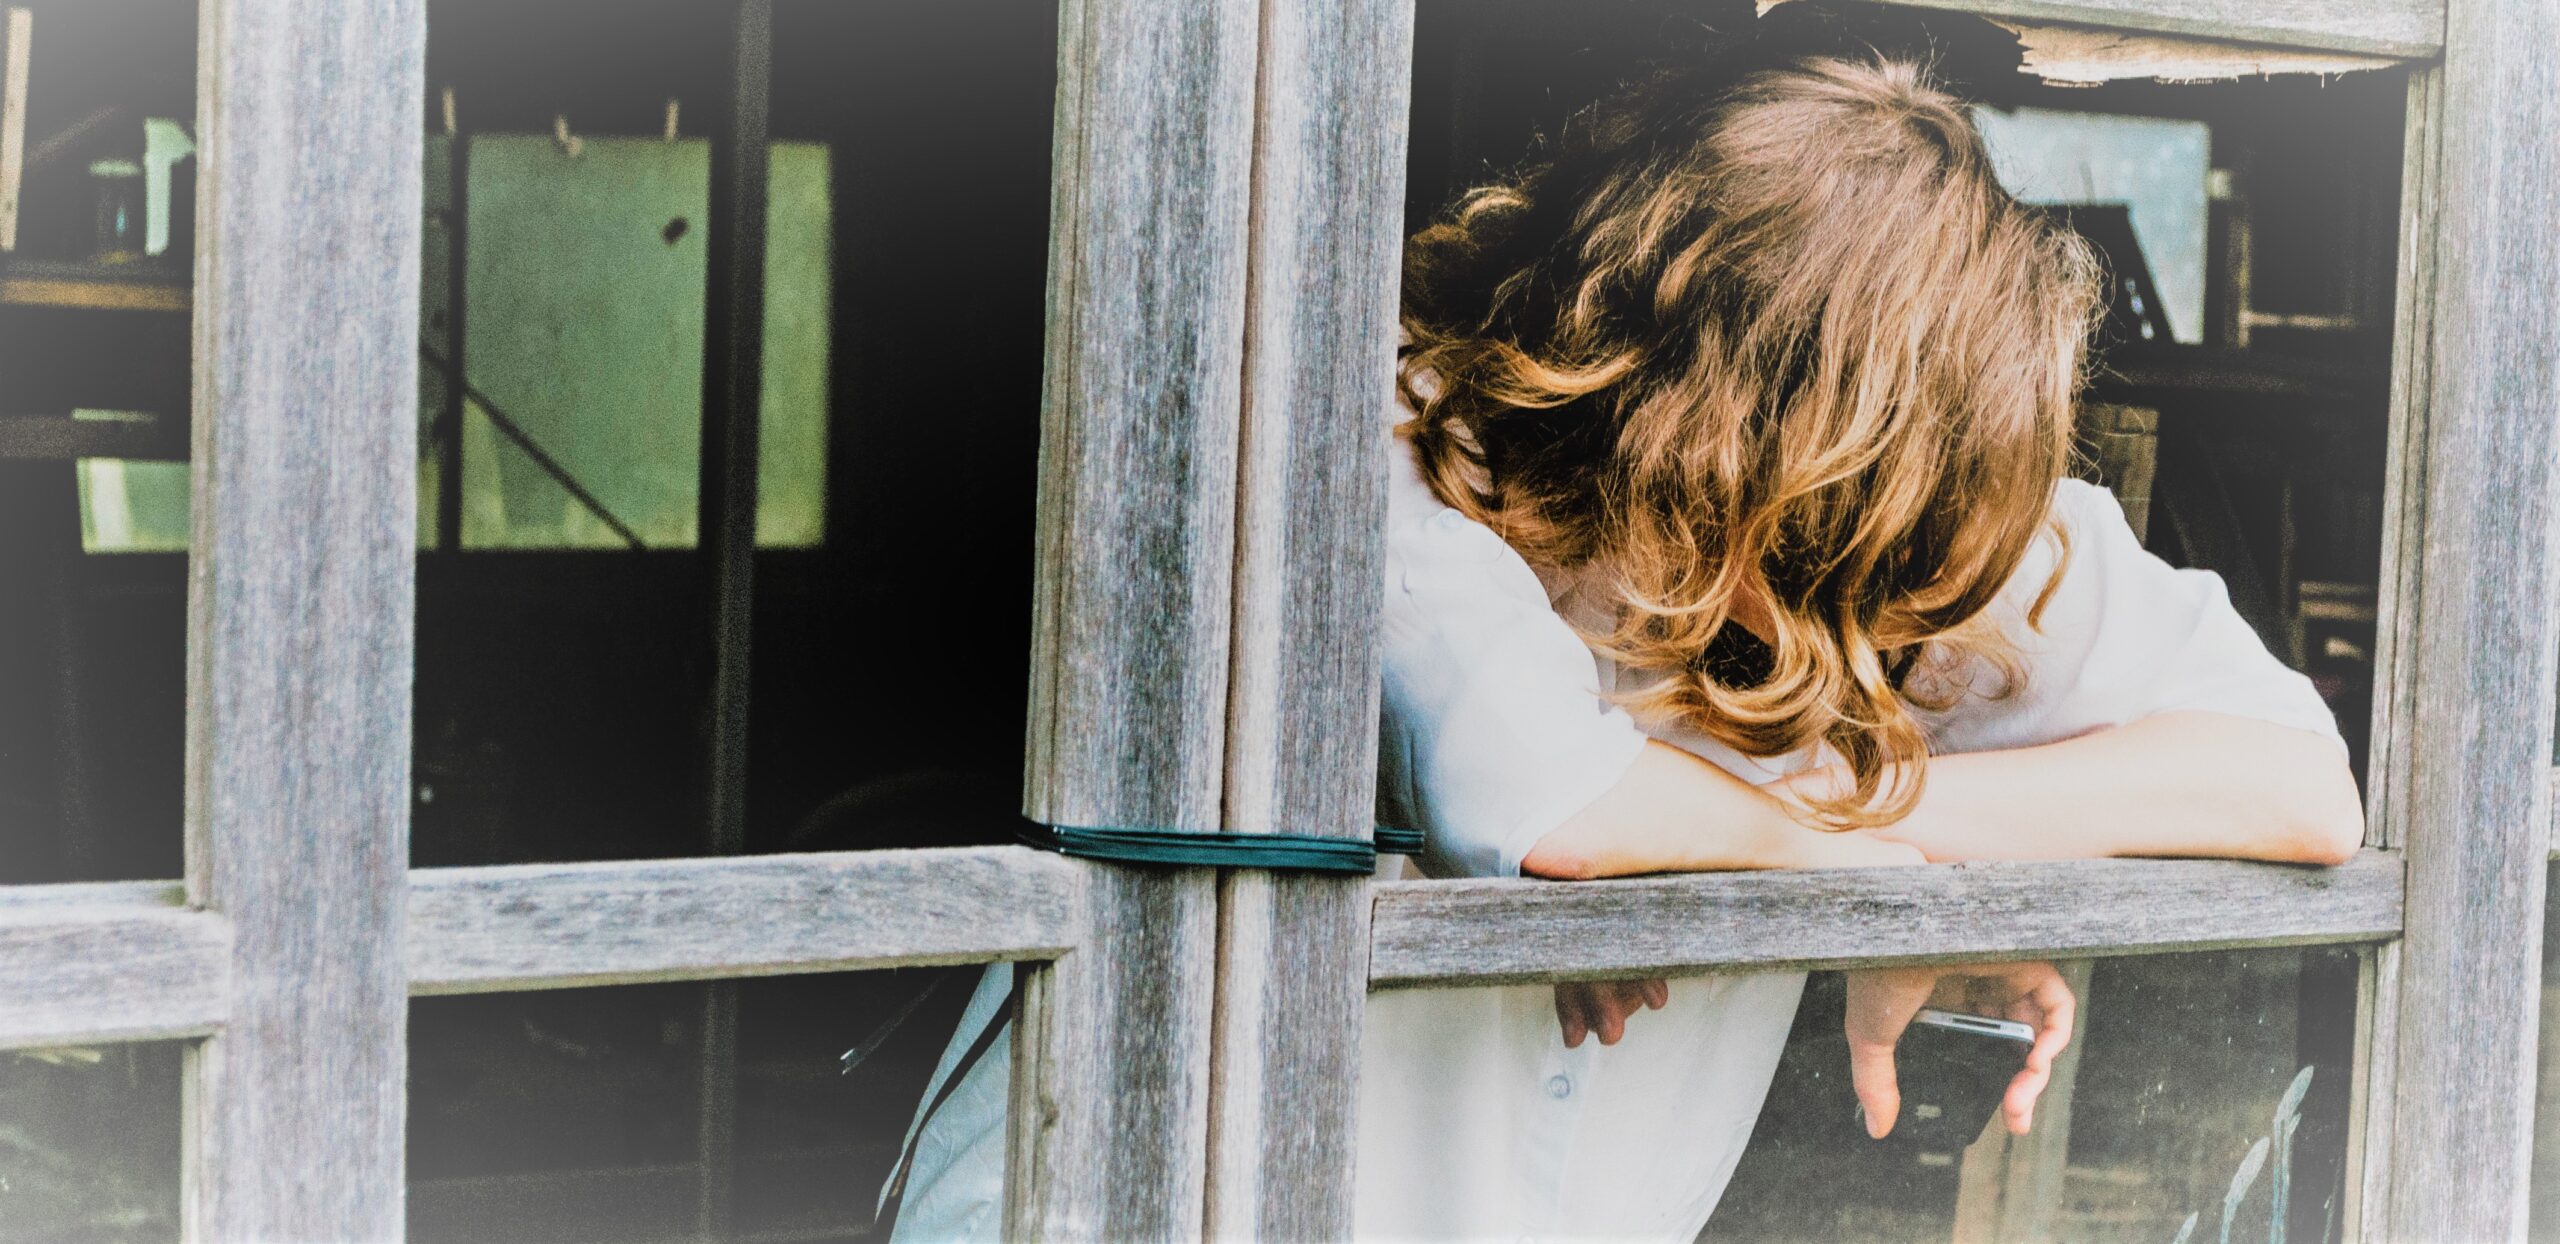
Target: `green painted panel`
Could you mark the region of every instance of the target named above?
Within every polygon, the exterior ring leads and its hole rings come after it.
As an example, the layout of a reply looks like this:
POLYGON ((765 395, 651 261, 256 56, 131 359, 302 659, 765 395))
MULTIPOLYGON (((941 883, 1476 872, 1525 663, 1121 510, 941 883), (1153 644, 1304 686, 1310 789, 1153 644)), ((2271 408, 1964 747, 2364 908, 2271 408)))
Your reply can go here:
MULTIPOLYGON (((78 460, 75 475, 81 509, 83 550, 89 552, 187 552, 190 547, 190 488, 188 463, 88 458, 78 460)), ((83 410, 72 411, 74 419, 150 420, 148 413, 83 410)))
MULTIPOLYGON (((695 544, 709 147, 701 140, 591 138, 571 157, 546 136, 488 135, 472 138, 468 350, 472 385, 652 548, 695 544)), ((823 145, 780 143, 772 150, 758 536, 764 546, 812 546, 823 540, 832 290, 830 153, 823 145)), ((623 548, 623 541, 501 431, 485 409, 470 403, 461 432, 465 548, 623 548)), ((183 465, 94 460, 82 465, 84 543, 94 552, 184 549, 188 494, 183 465)), ((446 351, 448 139, 437 134, 425 141, 420 340, 440 356, 446 351)), ((435 547, 435 501, 446 469, 430 430, 445 401, 442 369, 422 365, 419 385, 420 547, 435 547)))
MULTIPOLYGON (((450 137, 440 134, 428 136, 423 154, 420 317, 420 341, 442 358, 450 346, 445 327, 448 316, 450 236, 447 214, 450 208, 450 137)), ((422 362, 419 374, 417 421, 419 447, 417 525, 418 548, 438 548, 437 509, 445 465, 432 426, 443 410, 445 386, 441 369, 422 362)))
POLYGON ((762 545, 804 547, 823 542, 833 306, 831 151, 823 144, 779 143, 772 148, 760 434, 758 538, 762 545))
MULTIPOLYGON (((472 384, 651 547, 688 547, 695 539, 709 157, 707 142, 592 137, 574 157, 541 136, 486 136, 472 139, 468 347, 472 384)), ((822 533, 831 227, 828 152, 821 146, 779 143, 773 154, 759 535, 765 544, 812 544, 822 533)), ((620 538, 513 444, 500 442, 494 499, 469 486, 463 540, 472 547, 617 547, 620 538)))

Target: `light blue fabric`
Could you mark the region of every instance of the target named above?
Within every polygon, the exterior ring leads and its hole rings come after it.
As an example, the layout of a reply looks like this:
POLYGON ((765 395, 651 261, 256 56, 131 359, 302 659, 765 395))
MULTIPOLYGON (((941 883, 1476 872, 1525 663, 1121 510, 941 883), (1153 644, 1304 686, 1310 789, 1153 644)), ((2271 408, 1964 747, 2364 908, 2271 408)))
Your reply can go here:
MULTIPOLYGON (((1011 1082, 1010 1019, 1005 1019, 1005 1029, 968 1072, 919 1137, 917 1122, 910 1123, 905 1144, 915 1147, 915 1158, 898 1220, 892 1225, 891 1244, 940 1244, 951 1241, 996 1241, 1002 1235, 1007 1103, 1011 1082)), ((1014 968, 1007 962, 987 967, 928 1085, 923 1100, 930 1103, 950 1077, 955 1065, 999 1012, 1011 989, 1014 968)))

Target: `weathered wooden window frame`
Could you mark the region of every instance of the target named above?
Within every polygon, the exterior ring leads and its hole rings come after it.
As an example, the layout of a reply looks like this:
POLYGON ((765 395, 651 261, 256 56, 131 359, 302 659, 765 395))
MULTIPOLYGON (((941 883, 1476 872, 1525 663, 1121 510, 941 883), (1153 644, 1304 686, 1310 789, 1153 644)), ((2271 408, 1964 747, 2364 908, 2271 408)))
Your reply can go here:
MULTIPOLYGON (((1196 1234, 1206 1183, 1206 1060, 1216 937, 1213 872, 1109 869, 1017 847, 413 870, 408 867, 420 178, 414 122, 424 87, 424 1, 202 0, 198 116, 207 174, 200 181, 184 881, 0 887, 0 1048, 163 1040, 187 1042, 181 1225, 187 1239, 397 1239, 404 1230, 406 1018, 411 996, 1012 960, 1030 965, 1016 1055, 1007 1234, 1027 1238, 1156 1238, 1196 1234)), ((1114 525, 1129 449, 1187 461, 1182 438, 1221 433, 1193 412, 1234 398, 1254 130, 1257 15, 1171 2, 1067 4, 1057 125, 1050 382, 1044 401, 1043 566, 1028 802, 1061 819, 1134 824, 1182 784, 1122 786, 1123 762, 1089 742, 1154 734, 1163 700, 1125 694, 1138 680, 1092 676, 1116 613, 1169 584, 1133 574, 1126 588, 1054 554, 1114 525)), ((1185 617, 1222 628, 1228 617, 1223 590, 1185 617)), ((1226 568, 1179 558, 1162 569, 1226 582, 1226 568)), ((1145 755, 1186 755, 1178 729, 1145 755)), ((1362 940, 1340 952, 1355 992, 1362 940)), ((1200 514, 1184 502, 1150 516, 1200 514)))
MULTIPOLYGON (((2343 868, 2318 873, 2234 862, 2121 861, 1948 867, 1878 874, 1698 876, 1562 886, 1523 881, 1385 883, 1373 889, 1371 988, 1465 985, 1754 967, 1804 967, 2327 943, 2365 945, 2347 1231, 2354 1240, 2521 1238, 2529 1155, 2540 953, 2545 853, 2553 838, 2554 581, 2551 558, 2560 345, 2546 298, 2560 253, 2536 232, 2537 208, 2559 191, 2547 145, 2553 112, 2552 13, 2473 0, 2326 0, 2297 4, 1917 0, 1920 6, 2292 49, 2380 54, 2411 61, 2378 683, 2367 852, 2343 868)), ((1313 1176, 1346 1166, 1353 1119, 1304 1103, 1296 1192, 1261 1173, 1263 1198, 1300 1202, 1260 1218, 1345 1236, 1349 1212, 1313 1176)), ((1221 995, 1249 992, 1303 969, 1267 957, 1222 961, 1221 995)), ((1319 911, 1256 915, 1285 945, 1337 928, 1319 911)), ((1387 374, 1343 391, 1341 418, 1358 435, 1387 374)), ((1336 295, 1346 309, 1375 299, 1374 283, 1348 273, 1336 295)), ((1320 1010, 1290 1023, 1312 1032, 1349 1031, 1342 1015, 1320 1010)), ((1410 66, 1390 66, 1359 100, 1390 96, 1410 66)), ((1334 642, 1356 649, 1367 630, 1355 618, 1334 642)), ((1376 513, 1319 519, 1377 529, 1376 513)), ((1381 30, 1410 12, 1377 13, 1381 30)))
MULTIPOLYGON (((2535 301, 2560 275, 2536 213, 2552 198, 2553 15, 2479 0, 1922 1, 2001 16, 2411 59, 2411 87, 2370 846, 2360 861, 2324 874, 2228 862, 2102 862, 1596 883, 1367 883, 1212 870, 1125 870, 1000 849, 409 871, 406 867, 418 173, 410 152, 422 82, 422 1, 203 0, 195 544, 191 592, 187 881, 0 889, 0 1045, 189 1040, 185 1220, 190 1238, 394 1238, 401 1232, 406 1004, 409 995, 1013 959, 1035 962, 1016 1070, 1013 1235, 1332 1238, 1348 1234, 1359 1016, 1368 989, 1654 972, 2321 943, 2366 944, 2354 1238, 2514 1238, 2521 1232, 2542 908, 2552 749, 2553 314, 2535 301)), ((1389 373, 1412 31, 1411 0, 1202 5, 1179 0, 1065 0, 1061 36, 1028 811, 1057 823, 1366 835, 1374 764, 1376 537, 1384 483, 1375 407, 1389 373)))

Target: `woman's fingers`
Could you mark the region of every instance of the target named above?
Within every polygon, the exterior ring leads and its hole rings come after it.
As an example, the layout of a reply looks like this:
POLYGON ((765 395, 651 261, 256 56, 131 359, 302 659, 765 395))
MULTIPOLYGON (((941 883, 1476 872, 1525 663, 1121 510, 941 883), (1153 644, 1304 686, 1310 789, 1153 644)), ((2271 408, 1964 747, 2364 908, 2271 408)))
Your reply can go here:
POLYGON ((1993 1012, 2034 1027, 2037 1034, 2022 1068, 2003 1096, 2002 1113, 2006 1127, 2014 1134, 2025 1135, 2031 1126, 2036 1103, 2051 1077, 2055 1060, 2071 1040, 2077 1001, 2065 980, 2050 963, 2030 962, 2002 965, 2000 981, 2010 996, 1993 1012))
POLYGON ((1613 1045, 1623 1038, 1627 1018, 1644 1006, 1641 982, 1633 981, 1598 982, 1592 988, 1599 1001, 1599 1019, 1597 1029, 1604 1045, 1613 1045))
POLYGON ((1583 1006, 1583 988, 1577 981, 1556 985, 1554 992, 1555 1004, 1563 1042, 1568 1048, 1578 1048, 1588 1033, 1589 1025, 1583 1006))
POLYGON ((1668 1005, 1668 983, 1659 979, 1592 982, 1568 982, 1555 985, 1554 995, 1561 1036, 1567 1048, 1578 1048, 1585 1036, 1597 1035, 1603 1045, 1613 1045, 1623 1038, 1627 1019, 1640 1010, 1668 1005))
POLYGON ((1850 973, 1844 1029, 1848 1040, 1852 1084, 1864 1114, 1869 1135, 1878 1139, 1891 1132, 1899 1112, 1899 1090, 1893 1054, 1896 1044, 1916 1012, 1930 999, 1944 975, 1938 968, 1871 969, 1850 973))
POLYGON ((2014 1135, 2025 1135, 2030 1131, 2035 1104, 2051 1077, 2050 1063, 2042 1067, 2031 1065, 2015 1076, 2003 1098, 2002 1113, 2006 1127, 2014 1135))
POLYGON ((2007 996, 1984 999, 1984 1012, 2031 1025, 2037 1032, 2027 1057, 2027 1066, 2049 1072, 2056 1057, 2068 1046, 2073 1029, 2077 1001, 2064 978, 2049 963, 2035 962, 2004 965, 2004 974, 1995 984, 2007 996))
POLYGON ((2028 1000, 2042 1012, 2037 1037, 2028 1057, 2029 1066, 2049 1073, 2056 1057, 2068 1046, 2074 1027, 2076 999, 2066 982, 2055 971, 2033 989, 2028 1000))
POLYGON ((1849 1061, 1854 1091, 1861 1108, 1868 1136, 1879 1139, 1890 1133, 1897 1120, 1900 1100, 1894 1056, 1894 1044, 1854 1040, 1849 1042, 1849 1061))

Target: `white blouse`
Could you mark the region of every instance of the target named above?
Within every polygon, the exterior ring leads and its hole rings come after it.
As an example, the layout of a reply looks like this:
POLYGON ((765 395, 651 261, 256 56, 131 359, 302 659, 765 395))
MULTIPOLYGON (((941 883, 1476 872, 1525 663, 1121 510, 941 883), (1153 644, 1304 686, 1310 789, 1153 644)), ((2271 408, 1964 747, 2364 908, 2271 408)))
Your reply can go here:
MULTIPOLYGON (((1635 1017, 1620 1045, 1563 1047, 1548 986, 1396 991, 1371 997, 1364 1025, 1355 1224, 1361 1239, 1692 1239, 1706 1222, 1751 1132, 1793 1017, 1804 976, 1790 971, 1674 980, 1667 1008, 1635 1017)), ((1675 724, 1642 725, 1600 697, 1618 672, 1581 642, 1564 619, 1595 622, 1573 582, 1544 580, 1496 534, 1438 502, 1397 440, 1386 537, 1379 821, 1426 831, 1421 869, 1431 876, 1512 876, 1537 840, 1616 783, 1651 737, 1680 746, 1756 784, 1816 763, 1815 752, 1754 760, 1675 724)), ((2005 749, 2051 742, 2171 710, 2207 710, 2258 718, 2338 738, 2333 719, 2307 680, 2269 655, 2210 573, 2172 568, 2140 547, 2108 492, 2083 483, 2063 482, 2053 505, 2070 538, 2069 562, 2035 629, 2023 617, 2052 574, 2055 543, 2041 539, 1991 608, 2017 645, 2025 683, 2004 699, 1974 695, 1922 719, 1937 753, 2005 749)), ((924 1130, 895 1240, 994 1239, 1000 1227, 1008 1040, 998 1041, 924 1130)), ((1009 974, 1001 965, 987 972, 927 1098, 1002 1000, 1009 974)))
MULTIPOLYGON (((1543 985, 1390 992, 1369 999, 1363 1049, 1356 1225, 1362 1239, 1693 1239, 1707 1221, 1749 1137, 1789 1030, 1804 976, 1787 971, 1674 980, 1667 1008, 1634 1016, 1618 1046, 1563 1046, 1549 988, 1543 985)), ((1389 515, 1379 819, 1426 830, 1431 846, 1419 863, 1432 876, 1512 876, 1539 838, 1618 782, 1650 736, 1681 747, 1755 784, 1777 779, 1820 760, 1814 749, 1785 757, 1752 759, 1677 724, 1644 725, 1599 697, 1619 673, 1578 639, 1565 621, 1602 622, 1570 579, 1543 580, 1496 534, 1438 502, 1404 452, 1397 452, 1389 515)), ((2058 546, 2041 538, 1990 609, 2018 648, 2024 684, 2002 699, 1973 694, 1922 719, 1935 753, 2007 749, 2052 742, 2170 710, 2204 710, 2258 718, 2338 738, 2334 720, 2307 679, 2275 659, 2234 610, 2215 574, 2173 568, 2141 547, 2106 490, 2072 480, 2058 486, 2053 511, 2070 537, 2069 561, 2035 628, 2024 617, 2051 577, 2058 546)), ((1987 692, 2001 679, 1977 669, 1972 684, 1987 692)))

